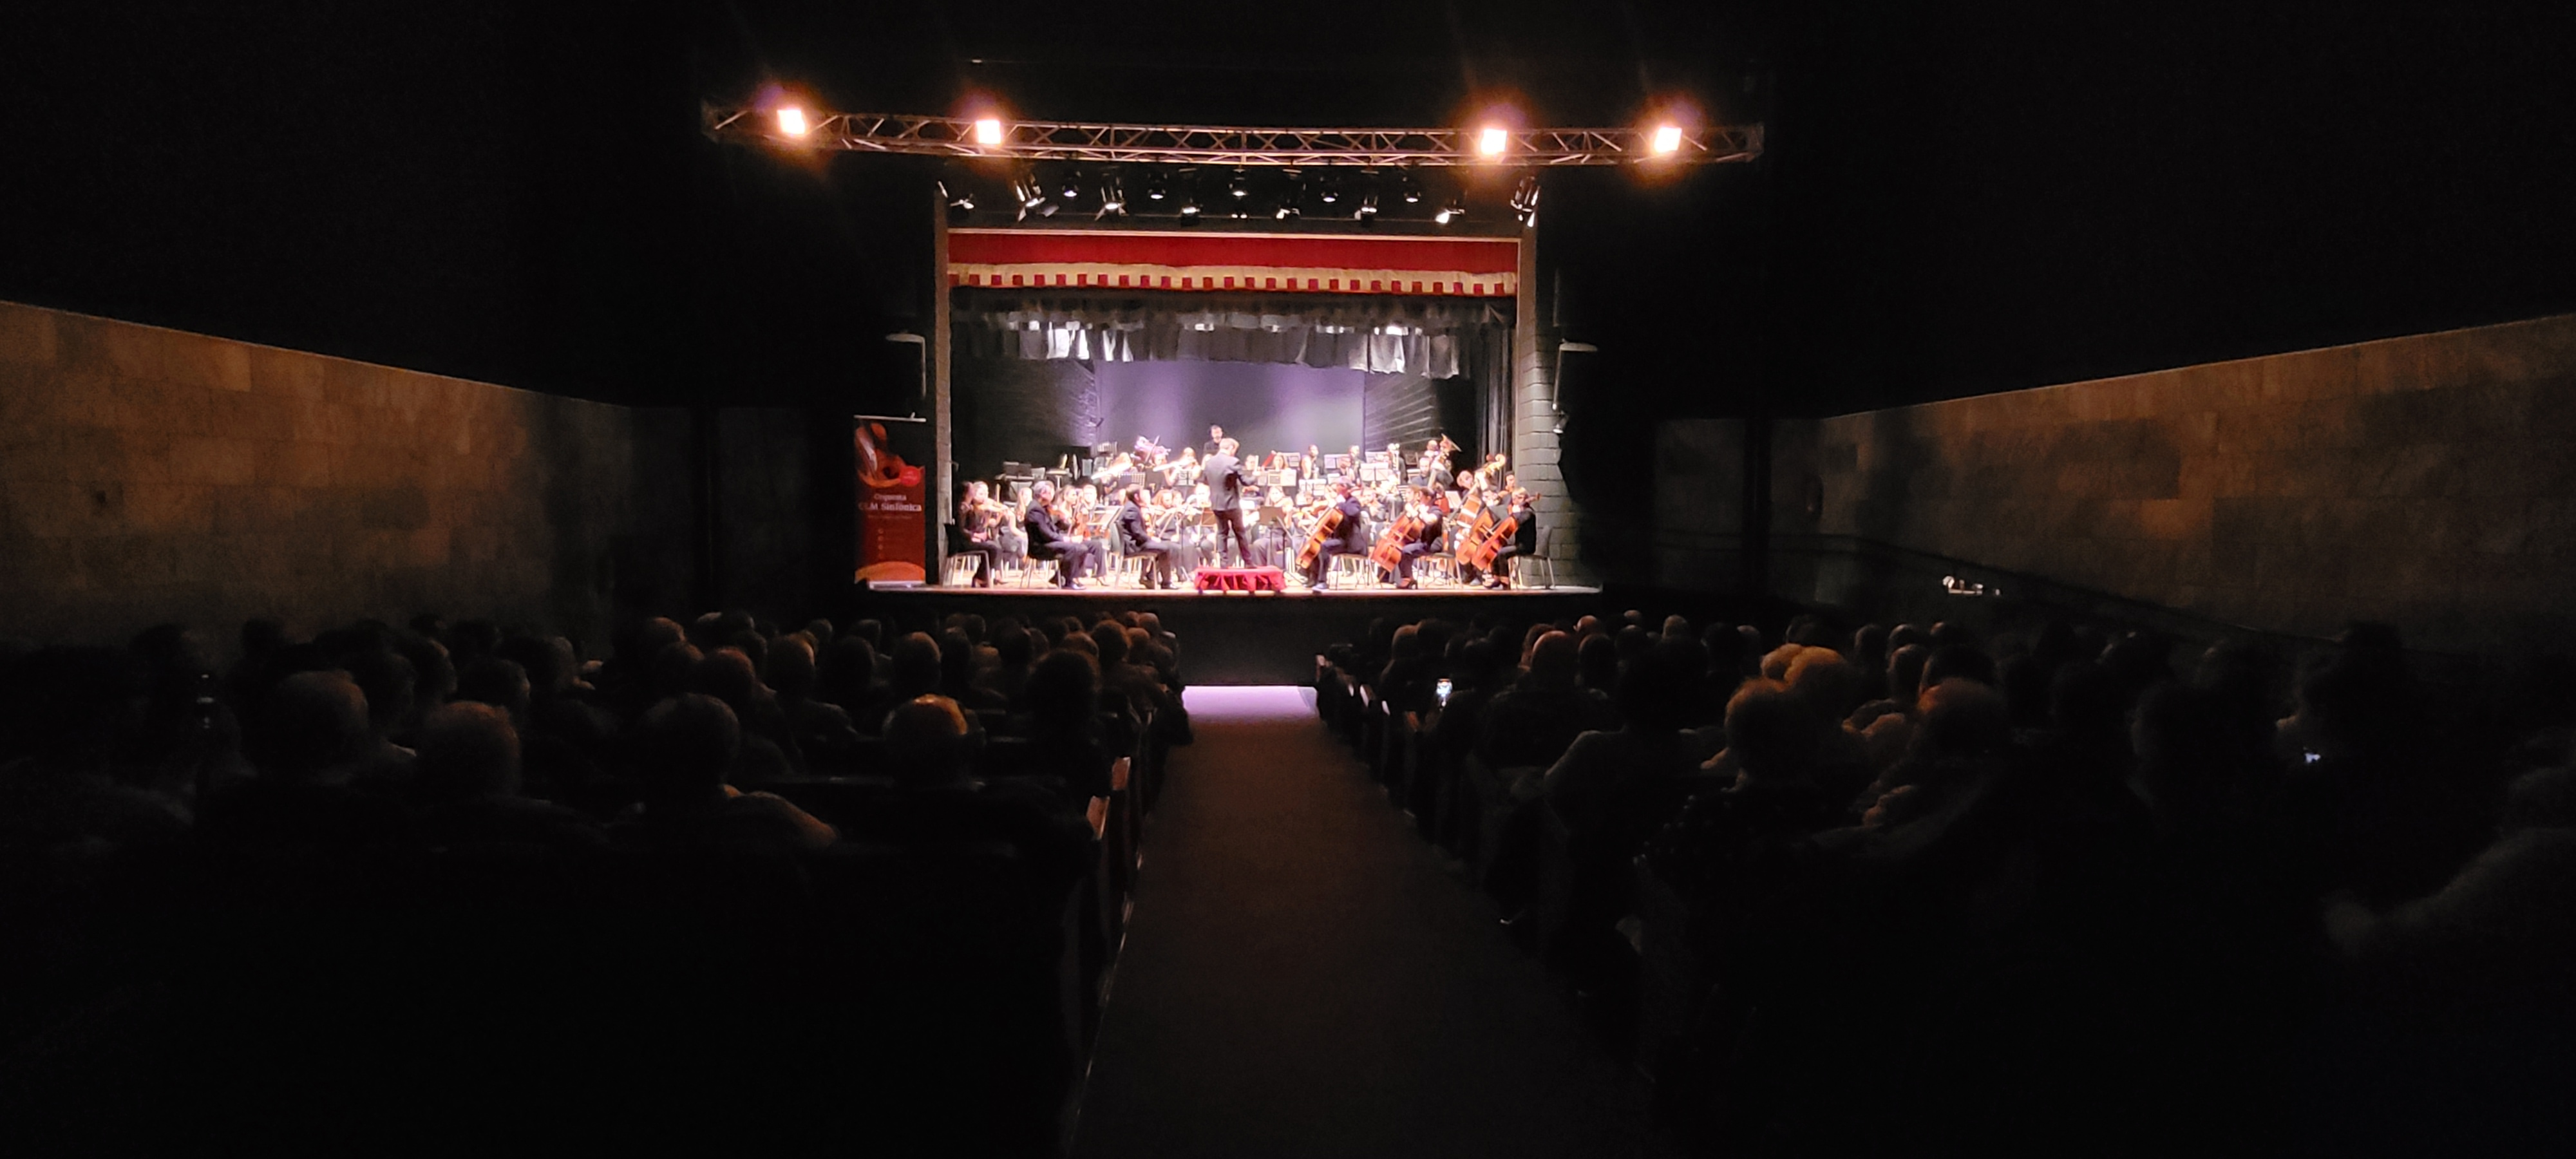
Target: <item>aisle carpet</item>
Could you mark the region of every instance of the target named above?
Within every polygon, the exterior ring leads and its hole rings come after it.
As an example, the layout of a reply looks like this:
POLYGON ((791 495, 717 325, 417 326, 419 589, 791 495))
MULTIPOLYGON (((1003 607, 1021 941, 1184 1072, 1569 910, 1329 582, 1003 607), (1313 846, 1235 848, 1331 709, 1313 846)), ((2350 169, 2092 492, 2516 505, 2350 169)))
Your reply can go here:
POLYGON ((1228 1156, 1656 1156, 1641 1081, 1589 1035, 1536 963, 1509 945, 1488 902, 1464 885, 1410 829, 1348 750, 1327 735, 1304 688, 1200 688, 1187 693, 1197 743, 1175 751, 1168 785, 1151 825, 1130 932, 1097 1045, 1075 1153, 1105 1159, 1228 1156))

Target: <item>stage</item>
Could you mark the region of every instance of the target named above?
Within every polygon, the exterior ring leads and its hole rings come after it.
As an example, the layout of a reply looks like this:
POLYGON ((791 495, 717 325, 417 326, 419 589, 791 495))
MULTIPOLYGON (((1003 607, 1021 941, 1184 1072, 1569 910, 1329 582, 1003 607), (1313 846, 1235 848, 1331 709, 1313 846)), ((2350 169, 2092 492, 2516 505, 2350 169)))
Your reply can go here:
POLYGON ((1572 617, 1599 611, 1601 589, 1585 587, 1497 590, 1465 588, 1262 593, 1162 591, 1127 588, 920 588, 854 587, 851 615, 893 620, 912 628, 959 611, 987 617, 1089 616, 1110 609, 1152 610, 1180 638, 1184 678, 1193 685, 1305 684, 1312 679, 1315 656, 1331 643, 1358 640, 1372 620, 1382 617, 1404 624, 1430 617, 1524 623, 1572 617))

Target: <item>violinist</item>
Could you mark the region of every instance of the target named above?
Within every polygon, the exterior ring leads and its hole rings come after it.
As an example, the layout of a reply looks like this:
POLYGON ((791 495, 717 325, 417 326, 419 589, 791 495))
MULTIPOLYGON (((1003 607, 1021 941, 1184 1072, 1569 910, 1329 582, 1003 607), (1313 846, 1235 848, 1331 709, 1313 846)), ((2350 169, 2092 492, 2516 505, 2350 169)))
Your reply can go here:
POLYGON ((1147 522, 1142 488, 1131 486, 1125 490, 1115 529, 1123 553, 1130 556, 1152 556, 1151 570, 1146 580, 1155 589, 1170 589, 1172 544, 1154 535, 1147 522))
POLYGON ((1491 562, 1483 585, 1489 588, 1502 588, 1508 586, 1507 576, 1513 569, 1508 564, 1515 557, 1534 554, 1536 545, 1538 522, 1534 507, 1534 497, 1524 490, 1514 488, 1509 497, 1509 517, 1516 525, 1512 538, 1498 549, 1491 562))
POLYGON ((966 540, 955 549, 955 554, 981 556, 983 561, 973 586, 988 587, 1003 555, 996 537, 1001 523, 1009 518, 1009 509, 990 498, 986 483, 980 480, 968 481, 959 506, 958 523, 966 540))
POLYGON ((1321 587, 1335 557, 1343 555, 1365 555, 1369 547, 1363 517, 1364 508, 1355 495, 1350 482, 1342 481, 1333 485, 1334 501, 1325 511, 1338 513, 1338 525, 1324 542, 1306 578, 1310 587, 1321 587))
POLYGON ((1077 578, 1096 569, 1099 556, 1098 546, 1081 537, 1078 525, 1069 525, 1068 515, 1061 507, 1053 483, 1041 481, 1035 488, 1036 501, 1031 505, 1025 520, 1029 541, 1029 553, 1033 558, 1053 559, 1058 562, 1057 587, 1069 589, 1075 587, 1077 578))

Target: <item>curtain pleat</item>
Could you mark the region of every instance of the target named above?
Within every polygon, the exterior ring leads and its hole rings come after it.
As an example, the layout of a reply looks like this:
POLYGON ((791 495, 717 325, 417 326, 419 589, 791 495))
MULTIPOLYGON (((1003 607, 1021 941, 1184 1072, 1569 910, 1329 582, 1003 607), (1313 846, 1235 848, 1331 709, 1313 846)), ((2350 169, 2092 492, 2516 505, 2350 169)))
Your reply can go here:
POLYGON ((1123 361, 1162 359, 1279 363, 1447 378, 1462 374, 1462 348, 1493 326, 1509 326, 1508 300, 1467 300, 1187 294, 1149 295, 1041 294, 970 290, 958 292, 957 341, 970 352, 1009 358, 1123 361))

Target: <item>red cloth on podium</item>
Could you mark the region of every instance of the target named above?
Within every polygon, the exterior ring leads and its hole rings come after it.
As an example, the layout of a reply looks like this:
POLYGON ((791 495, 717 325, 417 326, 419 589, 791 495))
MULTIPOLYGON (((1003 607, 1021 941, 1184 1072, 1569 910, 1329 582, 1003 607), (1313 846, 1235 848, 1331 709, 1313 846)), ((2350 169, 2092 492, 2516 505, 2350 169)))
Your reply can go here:
POLYGON ((1220 591, 1268 592, 1285 593, 1287 588, 1284 570, 1274 567, 1260 568, 1199 568, 1194 575, 1194 586, 1198 592, 1220 591))

